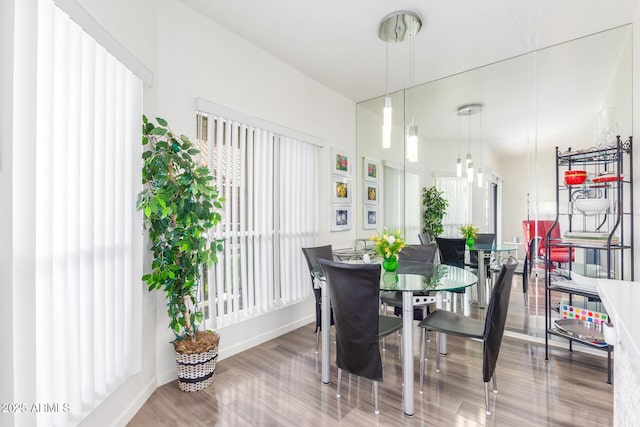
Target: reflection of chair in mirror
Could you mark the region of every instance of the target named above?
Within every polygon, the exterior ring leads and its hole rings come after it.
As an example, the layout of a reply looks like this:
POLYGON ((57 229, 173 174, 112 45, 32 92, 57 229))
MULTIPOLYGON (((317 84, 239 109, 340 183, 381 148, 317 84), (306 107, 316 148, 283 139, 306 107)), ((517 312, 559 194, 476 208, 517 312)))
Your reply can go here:
POLYGON ((342 370, 373 381, 373 390, 376 414, 378 411, 378 382, 382 382, 382 363, 379 346, 380 339, 402 329, 402 319, 378 314, 380 277, 381 271, 379 264, 345 264, 322 259, 319 262, 325 274, 329 293, 334 311, 336 335, 336 363, 338 370, 337 396, 340 397, 342 370))
MULTIPOLYGON (((318 260, 323 259, 333 260, 332 249, 332 245, 326 245, 326 246, 302 248, 304 254, 309 268, 310 274, 316 268, 320 267, 318 260)), ((319 340, 321 325, 321 290, 318 284, 317 286, 313 275, 311 275, 311 281, 316 303, 316 324, 315 328, 316 338, 316 344, 315 353, 318 353, 319 340)), ((331 324, 333 324, 333 317, 331 320, 331 324)))
MULTIPOLYGON (((484 320, 473 319, 459 314, 437 309, 418 325, 422 330, 421 335, 420 368, 421 373, 420 390, 421 394, 423 389, 426 354, 425 353, 425 331, 433 331, 479 340, 483 341, 483 377, 485 392, 485 408, 486 414, 490 414, 488 386, 488 382, 493 378, 493 391, 497 394, 497 384, 495 372, 496 365, 506 321, 511 289, 511 285, 514 272, 518 262, 511 256, 503 266, 491 294, 486 316, 484 320)), ((439 371, 439 364, 440 354, 436 350, 436 371, 439 371)))
POLYGON ((425 232, 418 235, 420 242, 423 245, 427 245, 432 244, 431 238, 430 238, 428 233, 426 232, 425 232))
MULTIPOLYGON (((407 245, 399 254, 399 261, 418 261, 433 264, 437 250, 437 246, 433 244, 428 245, 407 245)), ((385 314, 388 306, 394 307, 394 314, 398 316, 402 316, 402 295, 398 292, 386 292, 384 291, 380 293, 380 298, 383 304, 385 314)), ((414 307, 414 320, 422 320, 426 315, 426 306, 424 307, 414 307)))
MULTIPOLYGON (((457 238, 435 237, 440 255, 440 262, 443 264, 450 265, 455 267, 464 268, 465 264, 464 260, 466 239, 462 238, 457 238)), ((462 299, 467 289, 463 288, 463 289, 451 291, 460 295, 462 299)))
MULTIPOLYGON (((544 268, 544 263, 561 264, 565 264, 575 259, 575 250, 564 247, 552 247, 549 251, 545 246, 545 237, 548 233, 550 238, 555 239, 560 239, 561 235, 560 224, 554 225, 556 221, 550 220, 523 220, 522 225, 524 237, 527 252, 525 260, 525 270, 527 275, 526 280, 531 274, 533 269, 539 261, 542 263, 544 268)), ((523 286, 525 281, 523 276, 523 286)))
MULTIPOLYGON (((476 236, 474 245, 485 248, 495 246, 496 233, 477 233, 476 236)), ((473 271, 477 271, 479 263, 478 258, 478 250, 471 250, 469 253, 469 263, 465 264, 473 271)), ((484 258, 485 278, 490 281, 492 276, 491 277, 490 265, 492 260, 488 257, 484 258)), ((485 251, 485 255, 487 254, 485 251)))

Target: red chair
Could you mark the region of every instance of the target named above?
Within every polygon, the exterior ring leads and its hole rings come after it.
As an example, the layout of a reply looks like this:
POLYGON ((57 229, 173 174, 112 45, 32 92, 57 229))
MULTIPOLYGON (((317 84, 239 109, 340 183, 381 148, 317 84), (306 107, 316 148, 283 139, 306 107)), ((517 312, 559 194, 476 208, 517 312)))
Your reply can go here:
POLYGON ((536 258, 540 258, 549 262, 556 264, 562 264, 574 261, 575 255, 575 251, 565 247, 553 247, 548 251, 545 245, 545 238, 547 233, 551 230, 550 238, 555 239, 561 239, 560 225, 553 227, 555 221, 551 220, 523 220, 522 224, 527 253, 525 264, 525 270, 531 271, 532 265, 536 258))

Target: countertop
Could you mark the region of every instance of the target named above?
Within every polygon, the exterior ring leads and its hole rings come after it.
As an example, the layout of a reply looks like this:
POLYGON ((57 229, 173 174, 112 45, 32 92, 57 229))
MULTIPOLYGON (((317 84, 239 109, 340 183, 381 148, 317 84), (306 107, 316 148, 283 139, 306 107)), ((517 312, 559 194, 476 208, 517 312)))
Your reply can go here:
POLYGON ((628 354, 635 370, 637 375, 640 375, 640 311, 638 307, 640 303, 640 282, 636 282, 606 279, 598 279, 598 291, 601 299, 618 334, 618 341, 617 345, 623 348, 628 354))

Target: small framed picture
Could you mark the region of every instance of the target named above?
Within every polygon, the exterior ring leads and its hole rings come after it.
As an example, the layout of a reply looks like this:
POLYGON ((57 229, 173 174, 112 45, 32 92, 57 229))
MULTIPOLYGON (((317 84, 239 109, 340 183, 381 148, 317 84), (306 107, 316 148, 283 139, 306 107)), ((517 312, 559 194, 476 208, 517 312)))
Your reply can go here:
POLYGON ((332 175, 332 202, 336 203, 345 202, 351 202, 351 197, 352 191, 351 182, 350 178, 338 175, 332 175))
POLYGON ((364 212, 363 225, 364 223, 363 229, 377 229, 378 225, 378 207, 365 206, 363 212, 364 212))
POLYGON ((378 205, 379 194, 378 187, 378 183, 364 180, 364 192, 363 190, 364 197, 364 205, 378 205))
POLYGON ((346 175, 350 175, 352 168, 351 161, 351 157, 349 153, 336 149, 332 149, 332 172, 338 174, 346 175))
POLYGON ((350 230, 352 226, 351 205, 346 205, 332 204, 332 220, 331 231, 339 231, 350 230))
POLYGON ((365 180, 373 181, 377 182, 379 174, 379 161, 364 157, 363 160, 363 174, 365 180))

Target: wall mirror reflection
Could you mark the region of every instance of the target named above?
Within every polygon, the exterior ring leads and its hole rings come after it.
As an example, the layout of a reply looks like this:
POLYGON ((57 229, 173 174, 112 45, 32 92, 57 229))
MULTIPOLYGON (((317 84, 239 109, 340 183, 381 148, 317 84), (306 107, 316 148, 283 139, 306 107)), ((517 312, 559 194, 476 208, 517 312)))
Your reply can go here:
MULTIPOLYGON (((390 148, 382 148, 382 116, 384 96, 359 103, 357 107, 357 157, 379 160, 381 166, 378 227, 403 228, 409 243, 419 244, 418 235, 422 230, 422 189, 436 185, 451 203, 445 218, 445 234, 456 235, 459 225, 472 223, 482 231, 496 233, 498 242, 514 242, 519 245, 515 255, 522 261, 526 255, 522 220, 555 219, 555 147, 578 149, 597 146, 607 132, 627 138, 632 132, 632 83, 631 26, 623 26, 498 62, 392 94, 393 120, 390 148), (407 109, 410 96, 414 120, 419 129, 418 162, 406 161, 405 132, 408 124, 407 109), (481 111, 470 115, 458 115, 458 108, 469 104, 482 104, 481 111), (466 155, 471 157, 474 167, 472 180, 466 173, 466 155), (458 158, 462 159, 463 173, 458 178, 456 167, 458 158)), ((529 281, 527 303, 522 294, 522 280, 515 280, 507 329, 518 332, 544 337, 544 280, 534 272, 529 281)), ((356 223, 357 238, 367 238, 375 231, 356 223)), ((363 218, 363 203, 357 202, 355 218, 363 218)), ((361 188, 362 171, 355 177, 361 188)))

